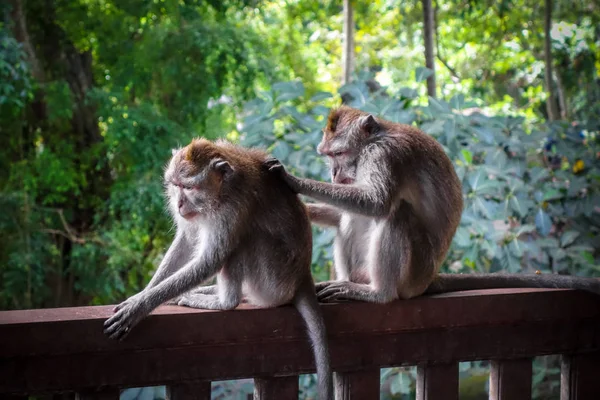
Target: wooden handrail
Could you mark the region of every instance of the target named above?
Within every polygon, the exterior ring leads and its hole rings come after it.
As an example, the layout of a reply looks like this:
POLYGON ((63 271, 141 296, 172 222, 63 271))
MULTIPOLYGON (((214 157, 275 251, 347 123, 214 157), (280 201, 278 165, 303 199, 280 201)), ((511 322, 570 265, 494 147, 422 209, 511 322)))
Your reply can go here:
MULTIPOLYGON (((292 307, 257 309, 244 305, 235 310, 222 312, 196 310, 173 306, 162 306, 138 325, 122 343, 106 339, 102 331, 104 321, 112 314, 110 306, 14 311, 0 311, 0 394, 38 393, 69 390, 83 392, 99 389, 162 385, 182 388, 208 381, 249 377, 261 378, 261 382, 314 371, 312 354, 301 319, 292 307)), ((554 289, 505 289, 465 292, 425 297, 383 305, 360 303, 322 305, 328 331, 333 368, 340 373, 340 382, 354 377, 367 385, 379 368, 400 365, 420 365, 420 377, 436 376, 437 371, 453 371, 453 363, 469 360, 500 360, 493 375, 497 386, 505 382, 504 375, 526 369, 521 361, 538 355, 565 354, 565 370, 570 374, 564 385, 578 386, 579 393, 585 393, 587 372, 598 374, 600 366, 591 369, 589 359, 600 361, 600 297, 584 292, 554 289), (511 364, 503 364, 503 360, 516 360, 511 364)), ((348 398, 362 398, 348 390, 348 398)), ((448 381, 452 386, 455 378, 450 375, 448 381)), ((433 398, 421 393, 421 398, 433 398)))

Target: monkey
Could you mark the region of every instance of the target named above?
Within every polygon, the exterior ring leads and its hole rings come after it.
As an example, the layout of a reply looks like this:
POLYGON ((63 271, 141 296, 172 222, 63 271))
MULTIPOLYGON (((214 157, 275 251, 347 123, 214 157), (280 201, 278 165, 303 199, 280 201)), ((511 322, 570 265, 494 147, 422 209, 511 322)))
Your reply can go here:
POLYGON ((230 310, 236 308, 242 299, 261 307, 274 307, 293 302, 304 321, 313 347, 318 379, 319 398, 325 400, 332 399, 333 386, 325 324, 322 316, 310 270, 312 247, 312 232, 304 203, 284 183, 265 168, 266 152, 258 149, 246 149, 223 140, 194 139, 189 145, 174 151, 164 173, 164 181, 168 207, 176 227, 175 237, 153 277, 145 289, 115 307, 114 314, 104 323, 104 331, 110 338, 122 340, 136 324, 158 306, 167 302, 194 308, 216 310, 230 310), (216 285, 196 288, 201 284, 216 275, 216 285))
POLYGON ((354 300, 378 303, 385 303, 398 299, 408 299, 424 294, 434 294, 465 290, 528 287, 581 289, 600 294, 600 280, 587 278, 547 274, 440 274, 439 270, 446 256, 460 221, 463 209, 462 186, 451 161, 437 141, 416 127, 391 122, 345 105, 330 112, 317 153, 329 157, 332 183, 321 182, 292 176, 276 158, 267 159, 266 166, 288 184, 293 191, 318 201, 306 206, 312 223, 337 229, 334 241, 334 266, 337 280, 316 283, 319 301, 330 302, 354 300))

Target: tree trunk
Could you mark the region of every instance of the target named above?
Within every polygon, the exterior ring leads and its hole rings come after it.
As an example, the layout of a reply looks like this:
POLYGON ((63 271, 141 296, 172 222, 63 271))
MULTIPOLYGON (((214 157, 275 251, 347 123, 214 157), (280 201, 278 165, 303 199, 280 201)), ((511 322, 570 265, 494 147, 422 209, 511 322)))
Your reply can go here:
POLYGON ((557 120, 559 116, 559 113, 553 86, 552 58, 551 41, 550 33, 552 21, 552 0, 545 0, 545 4, 544 45, 545 73, 545 82, 548 95, 546 104, 547 108, 548 118, 551 121, 557 120))
POLYGON ((434 54, 434 46, 433 42, 434 36, 434 11, 432 5, 432 0, 423 0, 424 28, 425 54, 425 64, 427 68, 433 71, 432 75, 427 80, 427 87, 428 95, 434 98, 436 97, 436 82, 435 77, 434 54))
POLYGON ((343 53, 342 57, 343 69, 342 84, 346 84, 350 82, 354 67, 354 24, 352 4, 350 0, 344 0, 343 5, 343 53))
POLYGON ((555 71, 555 77, 557 85, 558 101, 559 102, 560 114, 561 119, 567 120, 569 115, 568 108, 567 100, 565 94, 565 88, 561 77, 559 71, 555 71))

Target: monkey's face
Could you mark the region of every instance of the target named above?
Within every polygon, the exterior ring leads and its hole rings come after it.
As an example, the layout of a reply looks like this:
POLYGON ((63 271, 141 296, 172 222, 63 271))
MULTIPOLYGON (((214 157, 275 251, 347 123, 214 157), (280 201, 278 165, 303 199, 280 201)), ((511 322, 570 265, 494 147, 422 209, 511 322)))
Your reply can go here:
POLYGON ((193 142, 189 146, 175 151, 165 172, 164 181, 171 211, 174 216, 178 216, 186 220, 192 220, 200 216, 209 214, 219 207, 219 197, 225 175, 233 171, 228 162, 217 157, 199 157, 190 146, 197 146, 197 143, 193 142))
POLYGON ((333 183, 344 184, 354 184, 356 177, 356 169, 358 161, 358 152, 354 149, 341 145, 335 146, 333 151, 323 152, 319 150, 322 146, 320 145, 318 149, 319 153, 327 156, 330 165, 331 179, 333 183))

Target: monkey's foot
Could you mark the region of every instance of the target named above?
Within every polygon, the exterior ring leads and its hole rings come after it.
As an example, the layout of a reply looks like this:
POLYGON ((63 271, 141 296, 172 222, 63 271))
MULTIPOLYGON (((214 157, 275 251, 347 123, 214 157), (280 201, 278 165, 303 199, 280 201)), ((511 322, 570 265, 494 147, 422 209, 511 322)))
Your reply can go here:
POLYGON ((232 301, 228 303, 222 303, 217 295, 212 295, 191 293, 183 295, 181 299, 178 303, 178 305, 183 306, 194 308, 202 309, 215 310, 230 310, 236 308, 240 301, 232 301))
POLYGON ((332 284, 333 284, 339 281, 331 280, 329 281, 324 281, 315 283, 315 288, 317 293, 318 293, 326 288, 332 284))
POLYGON ((317 296, 319 301, 324 303, 355 300, 364 301, 372 301, 372 297, 375 297, 369 285, 361 284, 345 281, 334 281, 332 282, 323 282, 328 284, 322 289, 318 291, 317 296))
POLYGON ((217 293, 217 285, 211 285, 207 286, 201 286, 191 291, 190 294, 199 294, 216 295, 217 293))
POLYGON ((133 327, 149 313, 143 305, 143 303, 134 296, 117 306, 118 310, 115 314, 104 323, 104 333, 109 336, 109 338, 117 340, 123 340, 129 333, 133 327))

